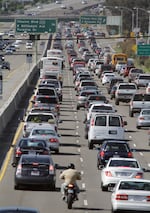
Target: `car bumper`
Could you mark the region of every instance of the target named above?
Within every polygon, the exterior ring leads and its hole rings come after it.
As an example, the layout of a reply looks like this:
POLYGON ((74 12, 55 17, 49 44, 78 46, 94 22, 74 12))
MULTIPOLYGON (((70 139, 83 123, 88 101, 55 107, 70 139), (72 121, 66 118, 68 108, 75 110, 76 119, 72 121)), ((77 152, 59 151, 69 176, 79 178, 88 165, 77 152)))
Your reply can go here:
POLYGON ((131 201, 125 202, 121 201, 117 202, 119 201, 115 202, 112 206, 113 206, 113 210, 120 210, 133 211, 137 211, 139 212, 144 211, 149 212, 150 210, 150 204, 148 204, 140 202, 140 205, 138 201, 136 206, 136 202, 131 202, 133 201, 129 202, 131 201))
POLYGON ((15 177, 15 184, 28 185, 44 185, 53 184, 56 180, 54 175, 49 175, 51 176, 43 177, 31 177, 33 176, 27 177, 15 177))

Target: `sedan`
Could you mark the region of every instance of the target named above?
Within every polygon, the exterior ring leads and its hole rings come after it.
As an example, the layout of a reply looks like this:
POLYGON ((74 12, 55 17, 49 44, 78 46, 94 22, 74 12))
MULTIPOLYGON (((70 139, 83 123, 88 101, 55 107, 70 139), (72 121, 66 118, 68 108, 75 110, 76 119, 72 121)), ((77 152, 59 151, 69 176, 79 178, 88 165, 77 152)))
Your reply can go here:
POLYGON ((102 85, 106 85, 105 84, 110 82, 113 77, 114 79, 115 75, 114 73, 105 73, 102 78, 102 85))
POLYGON ((144 172, 139 163, 135 158, 128 158, 112 157, 114 158, 110 158, 108 162, 101 172, 101 185, 102 191, 105 191, 109 189, 109 187, 113 187, 117 184, 120 179, 127 178, 139 178, 137 179, 143 178, 143 176, 144 172))
POLYGON ((137 118, 136 125, 137 129, 140 129, 142 127, 150 127, 150 109, 142 109, 138 117, 137 118))
POLYGON ((60 139, 60 134, 59 136, 53 126, 50 127, 49 125, 44 125, 42 126, 36 127, 32 129, 30 133, 29 138, 36 139, 42 139, 46 141, 48 146, 51 151, 55 151, 55 153, 59 153, 60 139))
POLYGON ((15 182, 14 188, 17 189, 18 189, 22 186, 26 186, 24 185, 31 186, 43 186, 47 188, 45 189, 55 190, 56 178, 56 170, 55 165, 50 155, 33 155, 26 154, 22 155, 18 163, 18 166, 16 167, 14 180, 15 182))
POLYGON ((12 166, 16 167, 15 166, 17 165, 20 158, 22 154, 32 154, 49 155, 50 153, 50 151, 48 146, 46 142, 43 138, 41 139, 33 139, 25 138, 21 138, 16 145, 12 145, 14 149, 13 158, 12 166))
POLYGON ((143 212, 150 212, 150 180, 142 179, 134 179, 130 178, 132 179, 121 179, 118 183, 113 192, 111 196, 111 200, 112 212, 115 213, 119 211, 125 211, 130 212, 128 211, 143 212))

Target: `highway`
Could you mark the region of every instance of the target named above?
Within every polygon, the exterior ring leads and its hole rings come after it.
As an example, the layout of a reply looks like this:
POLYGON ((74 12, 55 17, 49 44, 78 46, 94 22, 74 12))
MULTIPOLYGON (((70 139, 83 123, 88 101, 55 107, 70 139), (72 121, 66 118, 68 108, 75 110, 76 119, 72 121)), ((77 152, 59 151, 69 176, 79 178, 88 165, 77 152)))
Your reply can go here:
MULTIPOLYGON (((100 170, 97 170, 96 161, 97 150, 88 150, 87 141, 84 137, 84 126, 83 122, 85 113, 84 109, 77 111, 76 108, 76 95, 73 84, 72 72, 68 68, 66 63, 63 92, 63 101, 61 105, 61 118, 64 122, 59 127, 59 132, 61 135, 61 141, 60 154, 52 154, 55 163, 59 165, 57 172, 56 191, 54 192, 45 191, 38 188, 25 188, 21 190, 14 190, 14 173, 15 169, 10 165, 12 161, 11 156, 12 149, 11 148, 5 163, 7 172, 1 173, 0 191, 4 193, 0 197, 0 205, 17 205, 35 207, 41 211, 47 213, 52 211, 55 212, 77 212, 90 213, 95 212, 110 213, 111 209, 110 200, 111 192, 102 192, 100 186, 100 170), (62 182, 59 178, 60 171, 71 162, 75 164, 77 169, 81 171, 82 175, 82 180, 78 182, 81 190, 78 201, 74 204, 72 210, 67 210, 67 206, 61 199, 60 186, 62 182)), ((128 111, 128 104, 120 103, 116 108, 120 114, 124 116, 124 120, 127 120, 128 124, 126 128, 126 138, 131 139, 130 145, 134 150, 134 155, 140 162, 142 166, 149 169, 149 151, 147 129, 137 130, 135 125, 136 117, 132 118, 129 118, 128 111)), ((105 86, 102 86, 99 79, 96 76, 95 79, 100 86, 103 93, 108 97, 105 86)), ((145 178, 150 178, 149 172, 145 172, 145 178)), ((105 44, 105 40, 101 40, 101 44, 105 44)), ((114 106, 114 101, 110 101, 114 106)), ((17 132, 18 135, 21 132, 17 132)))
MULTIPOLYGON (((21 190, 14 190, 14 175, 15 169, 11 166, 12 158, 12 148, 10 148, 10 144, 14 142, 14 134, 17 133, 15 139, 21 135, 21 126, 19 126, 18 118, 22 115, 23 111, 27 107, 28 101, 24 100, 21 106, 21 110, 17 110, 16 115, 10 124, 7 130, 1 140, 0 148, 1 152, 0 161, 4 158, 4 153, 9 151, 0 174, 0 189, 1 193, 0 200, 0 206, 7 206, 18 205, 38 208, 41 213, 58 212, 64 213, 68 212, 85 213, 111 213, 111 207, 110 200, 111 192, 102 192, 100 186, 100 170, 97 170, 96 161, 97 149, 89 150, 87 145, 87 141, 84 137, 84 126, 83 122, 85 114, 85 109, 76 110, 76 93, 73 86, 72 72, 68 68, 68 64, 66 63, 64 74, 63 101, 61 105, 61 118, 63 122, 59 127, 59 132, 61 135, 61 145, 59 154, 52 154, 55 163, 56 163, 60 166, 57 170, 56 191, 52 192, 43 190, 39 188, 25 188, 21 190), (68 165, 72 161, 80 172, 81 170, 82 180, 78 182, 81 192, 79 196, 79 201, 75 202, 72 210, 67 210, 67 205, 61 199, 60 187, 62 182, 59 178, 60 171, 62 171, 64 167, 68 165), (17 127, 18 131, 16 132, 17 127)), ((130 145, 134 150, 134 155, 139 161, 143 167, 149 169, 150 165, 150 161, 149 157, 150 149, 148 145, 148 129, 136 130, 136 115, 133 119, 129 117, 129 110, 128 104, 121 102, 119 106, 115 106, 114 101, 109 99, 112 104, 116 107, 118 113, 124 116, 124 119, 129 123, 126 127, 126 138, 131 140, 130 145)), ((23 78, 22 73, 18 70, 13 56, 8 56, 12 64, 12 71, 6 71, 4 80, 8 85, 8 80, 11 82, 10 78, 14 76, 20 76, 20 80, 23 78)), ((17 61, 17 67, 23 66, 23 62, 26 66, 24 69, 24 75, 26 75, 28 64, 26 64, 25 56, 18 56, 22 59, 17 61)), ((103 93, 109 98, 105 86, 102 86, 100 81, 95 75, 95 80, 99 85, 103 93)), ((101 45, 105 45, 109 43, 114 46, 114 41, 103 39, 99 41, 101 45)), ((150 179, 150 174, 149 171, 145 173, 145 178, 150 179)), ((14 88, 9 88, 11 92, 14 88)), ((4 86, 4 93, 6 90, 4 86)))

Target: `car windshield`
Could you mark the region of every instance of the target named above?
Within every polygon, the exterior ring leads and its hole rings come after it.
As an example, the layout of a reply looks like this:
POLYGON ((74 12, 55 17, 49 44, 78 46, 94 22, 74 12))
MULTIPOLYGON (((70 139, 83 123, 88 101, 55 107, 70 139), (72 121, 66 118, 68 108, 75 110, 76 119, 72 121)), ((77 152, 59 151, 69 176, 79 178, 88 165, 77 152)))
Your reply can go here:
POLYGON ((127 190, 125 189, 132 190, 137 190, 150 191, 150 183, 149 182, 145 182, 139 181, 140 182, 128 181, 121 181, 120 186, 119 184, 119 189, 123 190, 121 189, 127 190))

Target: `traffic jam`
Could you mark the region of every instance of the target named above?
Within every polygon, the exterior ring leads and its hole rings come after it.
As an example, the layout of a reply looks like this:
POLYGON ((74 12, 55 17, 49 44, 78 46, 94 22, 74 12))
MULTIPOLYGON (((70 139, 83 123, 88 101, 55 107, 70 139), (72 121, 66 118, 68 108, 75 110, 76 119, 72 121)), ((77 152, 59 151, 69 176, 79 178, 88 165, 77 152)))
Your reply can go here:
MULTIPOLYGON (((128 137, 128 118, 119 112, 123 104, 128 110, 128 117, 131 119, 136 116, 136 121, 135 126, 138 131, 145 131, 147 135, 147 144, 150 143, 150 74, 145 73, 142 69, 135 66, 134 59, 129 58, 125 53, 117 53, 113 51, 111 45, 106 42, 100 46, 101 39, 105 40, 105 32, 96 29, 91 26, 87 28, 82 28, 79 23, 74 22, 70 22, 66 24, 61 23, 57 31, 53 36, 51 44, 51 48, 47 51, 47 55, 41 58, 40 63, 40 76, 31 99, 28 109, 24 117, 22 135, 13 146, 13 153, 11 165, 15 168, 14 187, 15 190, 22 190, 26 187, 44 187, 44 190, 52 191, 56 191, 57 186, 56 177, 58 169, 61 170, 56 157, 61 155, 64 135, 66 147, 72 142, 69 137, 69 133, 63 134, 62 131, 68 121, 67 118, 70 108, 63 109, 66 102, 67 93, 72 97, 72 112, 76 117, 80 117, 80 122, 72 120, 73 125, 69 128, 73 128, 75 122, 83 127, 82 136, 86 143, 85 148, 89 154, 94 152, 95 158, 95 166, 99 172, 100 176, 100 189, 102 193, 111 192, 111 212, 116 212, 125 210, 130 211, 150 212, 150 180, 144 176, 147 168, 144 168, 134 154, 134 149, 130 142, 132 138, 128 137), (64 117, 64 109, 66 113, 64 117)), ((62 202, 66 201, 68 209, 72 209, 77 204, 74 188, 70 188, 66 186, 65 194, 66 198, 62 202)), ((73 161, 73 157, 67 157, 68 164, 73 161)), ((80 136, 76 131, 77 144, 80 136)), ((81 196, 82 192, 79 192, 79 200, 81 196)), ((64 166, 62 170, 68 168, 64 166)))

